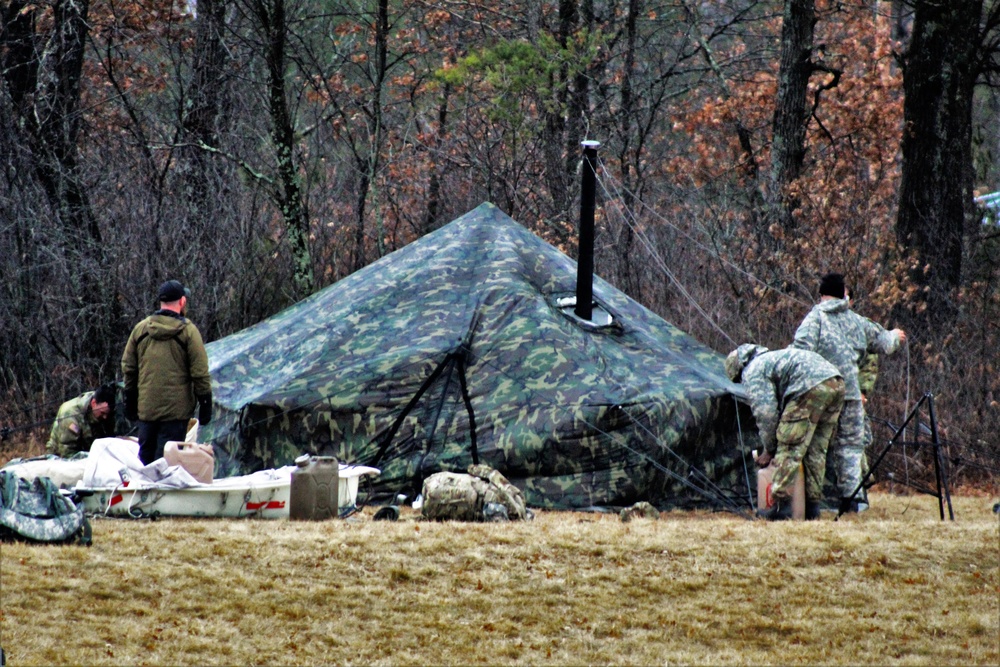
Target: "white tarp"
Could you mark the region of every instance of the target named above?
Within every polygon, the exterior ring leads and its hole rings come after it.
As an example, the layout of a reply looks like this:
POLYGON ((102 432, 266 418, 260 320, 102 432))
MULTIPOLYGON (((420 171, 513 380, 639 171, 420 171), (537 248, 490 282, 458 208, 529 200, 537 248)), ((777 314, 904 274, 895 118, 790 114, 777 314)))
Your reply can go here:
POLYGON ((164 458, 160 458, 147 465, 143 464, 138 455, 139 444, 131 439, 121 438, 101 438, 94 441, 87 459, 83 477, 77 486, 81 488, 104 488, 120 486, 123 481, 120 472, 124 470, 130 479, 130 486, 155 486, 161 488, 185 488, 202 485, 189 473, 178 465, 170 466, 164 458))
MULTIPOLYGON (((55 458, 37 459, 3 467, 28 480, 38 476, 48 476, 63 489, 116 489, 124 485, 120 471, 124 470, 129 480, 128 488, 180 489, 194 487, 224 490, 252 488, 277 482, 289 482, 296 466, 290 465, 279 468, 263 470, 243 476, 216 479, 210 484, 202 484, 180 466, 170 466, 163 457, 148 465, 143 465, 138 456, 138 442, 127 438, 102 438, 94 441, 89 454, 86 458, 70 460, 55 458)), ((341 507, 355 505, 360 478, 367 475, 377 476, 381 472, 378 468, 340 463, 339 468, 340 487, 339 491, 341 507)))

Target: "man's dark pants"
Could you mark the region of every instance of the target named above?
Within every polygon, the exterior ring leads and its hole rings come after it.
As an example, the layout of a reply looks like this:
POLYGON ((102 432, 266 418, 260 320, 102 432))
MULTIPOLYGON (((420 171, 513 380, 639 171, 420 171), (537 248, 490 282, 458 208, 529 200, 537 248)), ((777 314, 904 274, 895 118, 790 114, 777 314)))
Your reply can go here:
POLYGON ((163 456, 165 443, 169 441, 184 441, 187 433, 188 419, 183 420, 145 421, 138 421, 139 457, 146 466, 163 456))

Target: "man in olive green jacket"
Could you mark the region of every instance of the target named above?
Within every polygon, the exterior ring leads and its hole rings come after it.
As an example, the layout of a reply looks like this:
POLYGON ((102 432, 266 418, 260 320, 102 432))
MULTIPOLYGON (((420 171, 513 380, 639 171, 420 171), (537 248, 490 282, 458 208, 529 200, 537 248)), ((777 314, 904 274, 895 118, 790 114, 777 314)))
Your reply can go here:
POLYGON ((94 391, 87 392, 62 404, 59 409, 51 430, 50 437, 47 444, 47 452, 60 457, 67 458, 78 452, 88 452, 95 438, 110 435, 113 427, 113 420, 107 418, 114 412, 115 394, 113 386, 103 386, 94 391))
POLYGON ((138 419, 139 457, 146 465, 163 456, 165 443, 172 440, 181 441, 185 439, 188 421, 198 403, 198 421, 203 425, 210 422, 212 414, 212 396, 207 355, 201 335, 196 326, 185 317, 190 291, 175 279, 162 284, 158 294, 160 309, 136 325, 130 335, 122 359, 124 380, 126 416, 134 421, 138 419))

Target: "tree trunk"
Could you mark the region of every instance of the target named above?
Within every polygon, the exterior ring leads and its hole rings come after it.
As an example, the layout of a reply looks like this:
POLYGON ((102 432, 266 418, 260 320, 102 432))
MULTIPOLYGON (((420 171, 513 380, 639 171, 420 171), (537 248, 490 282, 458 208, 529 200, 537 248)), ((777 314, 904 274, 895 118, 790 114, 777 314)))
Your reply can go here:
POLYGON ((18 116, 25 117, 29 112, 29 105, 37 84, 38 60, 35 50, 36 10, 29 8, 29 0, 11 0, 2 15, 3 28, 0 32, 0 51, 3 55, 1 72, 10 96, 13 107, 18 116))
MULTIPOLYGON (((441 175, 440 168, 436 163, 430 174, 428 188, 427 207, 421 229, 424 235, 436 229, 439 225, 438 219, 440 215, 441 201, 441 175)), ((434 150, 439 153, 443 144, 443 137, 446 132, 449 100, 451 92, 451 84, 445 83, 442 89, 442 95, 438 105, 437 126, 433 131, 434 135, 434 150)))
POLYGON ((314 292, 314 278, 309 243, 309 218, 302 197, 297 165, 295 161, 295 134, 286 98, 285 77, 285 51, 287 31, 284 0, 271 0, 269 7, 264 0, 259 0, 255 5, 266 37, 265 58, 268 70, 268 98, 272 127, 271 131, 277 163, 278 181, 276 185, 276 198, 284 220, 293 263, 294 298, 302 298, 314 292))
POLYGON ((79 112, 80 82, 88 28, 87 17, 89 6, 87 0, 63 0, 54 6, 54 24, 37 66, 26 66, 25 74, 35 73, 35 87, 33 91, 31 108, 26 107, 27 98, 22 97, 18 106, 27 113, 21 117, 28 129, 34 156, 36 173, 46 192, 50 202, 68 237, 76 239, 73 244, 95 249, 100 247, 101 232, 90 206, 88 195, 79 173, 77 145, 81 116, 79 112))
POLYGON ((42 40, 35 31, 43 24, 36 21, 34 4, 21 5, 16 19, 11 14, 19 5, 10 5, 4 17, 12 22, 10 35, 4 40, 13 47, 5 56, 5 76, 20 132, 26 137, 34 176, 44 192, 58 228, 53 230, 56 243, 53 251, 61 264, 50 259, 53 265, 73 276, 72 283, 65 291, 61 312, 71 313, 80 324, 73 333, 73 341, 59 350, 66 363, 100 365, 111 354, 113 321, 117 314, 115 295, 109 292, 101 274, 106 265, 101 228, 91 206, 86 180, 81 169, 78 146, 82 114, 80 107, 81 79, 89 29, 87 0, 59 0, 53 4, 52 20, 42 50, 36 48, 42 40))
POLYGON ((193 68, 194 73, 182 117, 182 130, 186 141, 196 145, 180 151, 178 171, 184 183, 185 195, 196 229, 202 230, 211 226, 203 224, 213 219, 215 214, 208 175, 209 154, 199 146, 218 147, 217 125, 228 59, 223 41, 226 0, 199 0, 193 68))
MULTIPOLYGON (((567 120, 564 155, 564 172, 561 179, 565 184, 572 182, 580 164, 581 142, 586 139, 595 139, 599 140, 603 138, 586 136, 586 129, 584 122, 588 117, 588 112, 591 72, 589 68, 579 70, 573 79, 572 86, 568 91, 566 116, 567 120)), ((594 12, 592 0, 582 0, 580 11, 580 28, 590 31, 594 26, 594 12)), ((568 208, 570 202, 556 200, 556 211, 568 208)))
MULTIPOLYGON (((372 94, 366 113, 369 125, 369 148, 366 154, 360 153, 356 155, 357 166, 361 174, 361 181, 356 200, 356 211, 354 249, 352 263, 354 271, 361 270, 367 263, 365 244, 366 215, 368 200, 377 184, 378 173, 381 166, 381 147, 384 134, 382 110, 382 99, 384 83, 388 69, 388 41, 389 37, 388 0, 377 0, 377 13, 375 19, 375 59, 374 70, 371 74, 372 94)), ((378 205, 378 196, 372 197, 377 220, 375 238, 378 254, 383 254, 383 233, 378 205)))
POLYGON ((982 0, 951 0, 947 2, 923 1, 915 4, 912 41, 904 59, 904 111, 905 129, 902 141, 902 166, 899 207, 896 228, 898 240, 918 259, 910 278, 922 289, 914 312, 924 312, 925 316, 909 324, 934 328, 948 325, 956 311, 951 297, 961 281, 964 235, 974 223, 975 216, 972 190, 974 175, 971 149, 973 92, 976 78, 979 25, 982 0))
MULTIPOLYGON (((549 214, 554 220, 570 220, 568 200, 570 191, 567 173, 567 160, 574 165, 578 162, 579 150, 572 151, 572 159, 565 146, 569 143, 567 115, 570 104, 570 88, 568 67, 564 65, 551 75, 550 88, 554 96, 552 107, 544 111, 545 129, 543 141, 545 161, 545 180, 551 200, 551 207, 549 214)), ((560 0, 558 4, 559 18, 558 31, 556 38, 560 48, 566 49, 579 22, 579 14, 576 0, 560 0)))
MULTIPOLYGON (((638 18, 640 10, 640 0, 628 0, 625 21, 625 49, 622 75, 620 112, 626 119, 623 124, 625 130, 620 138, 619 160, 623 189, 623 205, 627 211, 636 211, 635 186, 631 169, 632 133, 636 102, 633 85, 637 60, 638 18)), ((640 290, 639 272, 633 258, 635 235, 632 225, 626 224, 621 238, 618 256, 621 258, 622 285, 626 293, 637 298, 640 290)))
POLYGON ((801 175, 805 154, 805 141, 809 115, 806 103, 807 87, 814 68, 811 58, 815 20, 814 0, 786 0, 782 26, 779 77, 773 124, 773 137, 771 167, 770 199, 775 214, 787 231, 795 227, 794 213, 800 204, 800 199, 789 191, 789 186, 801 175))

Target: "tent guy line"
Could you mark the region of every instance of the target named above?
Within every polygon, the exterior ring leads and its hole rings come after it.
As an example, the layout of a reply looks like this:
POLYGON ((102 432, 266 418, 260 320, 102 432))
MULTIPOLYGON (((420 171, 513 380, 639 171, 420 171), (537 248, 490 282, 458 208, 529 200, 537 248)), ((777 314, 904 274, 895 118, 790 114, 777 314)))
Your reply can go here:
MULTIPOLYGON (((662 272, 703 318, 734 346, 738 343, 720 326, 710 316, 677 278, 660 255, 656 253, 644 232, 630 222, 623 214, 622 218, 627 226, 634 232, 662 272)), ((600 182, 603 190, 611 198, 611 193, 605 188, 605 182, 601 178, 600 182)))
MULTIPOLYGON (((673 223, 653 208, 646 204, 638 195, 621 185, 616 185, 617 181, 604 175, 610 173, 599 158, 601 169, 598 173, 598 179, 603 189, 613 201, 624 201, 623 192, 629 195, 632 200, 638 203, 654 217, 680 234, 697 246, 737 272, 745 276, 766 289, 807 308, 813 305, 769 284, 726 258, 717 250, 703 244, 687 232, 673 223), (614 193, 609 192, 606 181, 611 181, 614 193)), ((623 213, 622 218, 636 234, 641 234, 636 225, 631 225, 623 213)), ((619 209, 624 209, 635 221, 635 216, 629 208, 622 205, 619 209)), ((652 255, 657 256, 652 247, 646 246, 652 255)), ((659 263, 664 264, 662 258, 657 257, 659 263)), ((702 230, 707 237, 707 231, 702 230)))
MULTIPOLYGON (((723 263, 740 272, 767 288, 794 302, 805 306, 809 305, 793 296, 771 287, 752 274, 742 269, 726 259, 716 250, 703 245, 686 232, 675 225, 643 202, 638 195, 630 191, 614 179, 605 177, 608 171, 604 166, 604 162, 599 157, 599 164, 602 168, 597 172, 597 179, 602 189, 611 201, 625 202, 622 192, 628 193, 632 199, 651 212, 655 217, 716 258, 723 263), (615 192, 609 191, 608 183, 615 192)), ((615 207, 625 225, 633 231, 651 256, 664 273, 704 319, 735 346, 736 342, 701 306, 668 268, 665 261, 655 250, 647 236, 639 226, 635 214, 630 208, 623 206, 615 207)), ((738 436, 741 452, 745 453, 745 443, 743 437, 743 428, 739 418, 739 410, 737 405, 736 415, 738 436)), ((751 488, 745 455, 743 464, 748 493, 751 488)), ((754 502, 750 496, 751 507, 754 502)), ((734 401, 738 401, 734 395, 734 401)))

